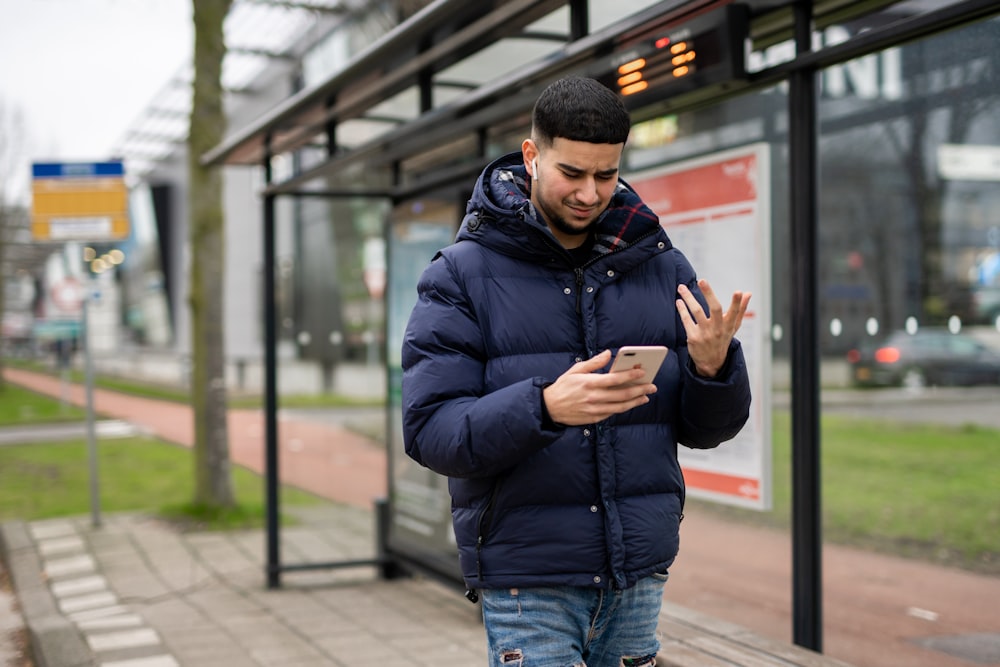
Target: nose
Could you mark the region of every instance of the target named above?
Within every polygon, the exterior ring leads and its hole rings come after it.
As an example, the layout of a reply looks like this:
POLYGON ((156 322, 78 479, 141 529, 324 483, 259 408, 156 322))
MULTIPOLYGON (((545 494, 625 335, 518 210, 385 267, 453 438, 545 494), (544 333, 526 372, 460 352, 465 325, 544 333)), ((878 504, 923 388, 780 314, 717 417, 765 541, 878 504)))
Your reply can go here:
POLYGON ((581 183, 579 188, 577 189, 576 196, 579 202, 585 205, 590 206, 598 204, 599 198, 596 181, 592 178, 585 178, 581 183))

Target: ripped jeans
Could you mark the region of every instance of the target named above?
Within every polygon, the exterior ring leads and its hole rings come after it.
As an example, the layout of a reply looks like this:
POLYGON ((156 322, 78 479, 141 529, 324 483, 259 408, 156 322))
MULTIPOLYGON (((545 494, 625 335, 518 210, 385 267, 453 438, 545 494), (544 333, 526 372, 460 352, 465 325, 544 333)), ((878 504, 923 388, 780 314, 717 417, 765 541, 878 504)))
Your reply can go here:
POLYGON ((623 591, 570 587, 511 589, 480 589, 491 667, 647 667, 653 667, 659 646, 656 631, 666 575, 654 575, 639 581, 636 586, 623 591))

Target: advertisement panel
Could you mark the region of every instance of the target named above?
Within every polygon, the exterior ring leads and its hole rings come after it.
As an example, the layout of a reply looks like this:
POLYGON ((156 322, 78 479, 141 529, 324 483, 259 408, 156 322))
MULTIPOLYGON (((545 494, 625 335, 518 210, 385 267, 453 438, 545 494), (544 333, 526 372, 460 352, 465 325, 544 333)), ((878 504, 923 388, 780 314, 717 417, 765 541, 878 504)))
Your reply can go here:
POLYGON ((737 437, 713 450, 693 450, 682 447, 679 455, 690 496, 756 509, 767 509, 771 506, 770 361, 771 286, 770 281, 770 173, 768 144, 759 143, 624 176, 658 216, 674 245, 689 259, 701 278, 707 279, 726 309, 733 291, 751 291, 753 296, 738 336, 743 346, 750 375, 753 402, 749 421, 737 437))
POLYGON ((389 541, 391 549, 405 552, 412 558, 448 576, 460 577, 457 565, 457 547, 452 528, 450 498, 447 479, 421 466, 406 455, 402 436, 401 371, 401 349, 407 321, 417 299, 417 281, 437 251, 454 242, 456 207, 453 203, 431 200, 404 202, 393 211, 388 238, 388 255, 390 266, 386 295, 387 341, 387 362, 389 378, 388 410, 390 414, 389 443, 390 509, 389 541))

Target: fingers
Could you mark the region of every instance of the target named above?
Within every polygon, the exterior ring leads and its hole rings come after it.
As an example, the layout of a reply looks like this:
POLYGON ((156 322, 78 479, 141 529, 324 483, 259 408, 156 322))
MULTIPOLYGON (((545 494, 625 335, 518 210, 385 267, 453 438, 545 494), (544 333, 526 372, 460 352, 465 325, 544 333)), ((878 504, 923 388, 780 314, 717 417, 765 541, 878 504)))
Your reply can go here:
POLYGON ((605 367, 611 360, 611 350, 605 350, 590 358, 579 362, 569 368, 566 372, 567 374, 588 373, 592 373, 605 367))
POLYGON ((732 309, 740 315, 741 319, 747 310, 749 302, 751 298, 752 294, 748 292, 736 292, 733 296, 733 304, 732 309))
POLYGON ((749 304, 752 294, 748 292, 747 293, 737 292, 733 294, 733 302, 729 313, 727 315, 732 315, 731 330, 734 335, 741 325, 749 304))
POLYGON ((675 303, 678 314, 686 331, 691 331, 692 327, 697 326, 691 315, 690 310, 683 299, 677 299, 675 303))
POLYGON ((680 297, 676 302, 677 308, 685 325, 689 322, 693 323, 705 318, 705 314, 703 308, 694 295, 686 285, 680 284, 677 289, 680 297))
MULTIPOLYGON (((636 407, 647 404, 650 400, 649 395, 656 392, 655 385, 626 385, 603 387, 598 385, 592 386, 585 392, 585 398, 576 404, 578 423, 591 423, 605 419, 611 415, 623 413, 636 407)), ((608 374, 601 374, 600 379, 607 379, 608 374)))
POLYGON ((608 365, 612 357, 610 349, 604 351, 586 360, 578 362, 568 369, 565 374, 583 374, 594 375, 588 381, 600 387, 614 387, 620 385, 630 384, 644 376, 642 369, 631 369, 614 373, 597 373, 608 365))
POLYGON ((732 297, 731 306, 731 311, 736 312, 745 312, 752 294, 749 292, 735 291, 732 297))
MULTIPOLYGON (((750 299, 752 295, 748 292, 737 291, 733 293, 729 310, 723 311, 722 305, 708 281, 704 279, 698 279, 698 285, 705 299, 709 311, 706 317, 710 319, 718 316, 730 323, 734 323, 738 329, 747 310, 750 299)), ((681 298, 675 302, 683 322, 698 323, 706 318, 704 309, 686 285, 680 284, 677 289, 681 298)))
POLYGON ((719 309, 721 311, 721 305, 712 288, 708 281, 705 279, 699 279, 698 285, 704 296, 711 310, 713 309, 713 304, 720 306, 719 309))
POLYGON ((743 293, 738 291, 733 293, 729 310, 723 314, 723 322, 729 332, 735 332, 734 324, 737 327, 742 318, 742 315, 745 310, 741 310, 741 305, 743 301, 743 293))

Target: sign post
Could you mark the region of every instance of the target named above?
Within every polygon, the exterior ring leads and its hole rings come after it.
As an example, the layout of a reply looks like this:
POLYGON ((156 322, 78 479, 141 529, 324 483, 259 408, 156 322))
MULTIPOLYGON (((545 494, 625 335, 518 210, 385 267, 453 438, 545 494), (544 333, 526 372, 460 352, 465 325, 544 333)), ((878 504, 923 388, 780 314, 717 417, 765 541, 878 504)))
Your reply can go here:
MULTIPOLYGON (((33 198, 31 224, 33 237, 38 241, 56 241, 105 242, 124 239, 129 235, 128 193, 123 162, 118 161, 82 163, 33 163, 32 168, 32 190, 33 198)), ((83 346, 85 366, 86 414, 92 522, 94 527, 101 526, 97 449, 94 412, 93 389, 94 381, 89 316, 90 305, 99 295, 87 284, 81 302, 81 341, 83 346)))
POLYGON ((85 367, 86 417, 87 445, 89 469, 91 510, 92 525, 96 528, 101 526, 99 474, 93 395, 94 382, 89 329, 88 313, 93 295, 92 290, 87 289, 82 300, 81 319, 83 333, 82 338, 85 367))

